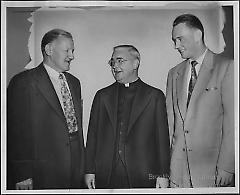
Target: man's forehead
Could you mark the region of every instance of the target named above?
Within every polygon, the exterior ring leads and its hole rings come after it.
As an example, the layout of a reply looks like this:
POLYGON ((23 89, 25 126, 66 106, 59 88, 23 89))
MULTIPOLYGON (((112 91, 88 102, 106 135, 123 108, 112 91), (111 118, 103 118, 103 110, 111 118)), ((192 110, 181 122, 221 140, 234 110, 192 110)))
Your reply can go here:
POLYGON ((175 38, 179 36, 181 36, 189 33, 192 32, 192 29, 187 26, 186 24, 182 23, 179 24, 173 27, 172 32, 172 37, 175 38))
POLYGON ((69 37, 59 36, 61 37, 59 37, 52 42, 56 44, 59 45, 73 45, 74 44, 73 40, 69 37))
POLYGON ((122 47, 120 48, 116 48, 113 53, 113 56, 130 56, 130 52, 128 50, 130 49, 126 47, 122 47))
POLYGON ((191 27, 184 23, 179 23, 179 24, 173 27, 172 31, 173 33, 176 32, 174 33, 179 32, 177 33, 183 32, 187 32, 194 31, 194 28, 191 27))

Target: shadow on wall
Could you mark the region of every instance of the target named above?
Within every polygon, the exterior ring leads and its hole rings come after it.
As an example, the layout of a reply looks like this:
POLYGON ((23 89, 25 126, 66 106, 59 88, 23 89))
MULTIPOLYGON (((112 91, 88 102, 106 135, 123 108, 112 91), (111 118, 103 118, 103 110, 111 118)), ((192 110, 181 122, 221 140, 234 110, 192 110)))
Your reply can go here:
POLYGON ((233 23, 233 6, 223 6, 223 9, 225 13, 226 18, 226 22, 224 26, 223 33, 224 38, 226 46, 223 52, 222 53, 223 56, 233 59, 234 57, 234 40, 233 23))
POLYGON ((6 10, 6 33, 7 37, 6 42, 6 51, 7 51, 6 55, 6 59, 7 67, 6 65, 7 74, 6 72, 7 81, 7 85, 12 77, 16 74, 24 70, 24 67, 31 61, 28 49, 28 40, 30 35, 30 31, 29 31, 31 24, 28 20, 28 19, 31 15, 32 11, 33 12, 40 7, 8 7, 6 10))

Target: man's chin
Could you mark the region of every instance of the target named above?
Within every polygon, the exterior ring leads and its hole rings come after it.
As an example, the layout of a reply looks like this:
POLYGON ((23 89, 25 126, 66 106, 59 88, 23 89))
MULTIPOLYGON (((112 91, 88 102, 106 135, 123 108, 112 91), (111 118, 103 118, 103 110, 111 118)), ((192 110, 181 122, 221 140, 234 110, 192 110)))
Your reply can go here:
POLYGON ((69 71, 70 69, 70 65, 68 65, 67 67, 66 65, 65 71, 69 71))
POLYGON ((121 78, 115 77, 115 79, 118 83, 122 83, 122 80, 120 79, 121 78))
POLYGON ((184 59, 188 59, 189 58, 186 54, 182 53, 180 53, 182 58, 184 59))

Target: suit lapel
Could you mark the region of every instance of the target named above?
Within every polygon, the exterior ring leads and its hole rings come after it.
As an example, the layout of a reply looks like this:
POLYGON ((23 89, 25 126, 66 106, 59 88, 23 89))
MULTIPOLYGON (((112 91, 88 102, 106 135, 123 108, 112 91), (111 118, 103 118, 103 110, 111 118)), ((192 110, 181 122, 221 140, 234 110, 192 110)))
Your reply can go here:
POLYGON ((74 108, 78 122, 78 124, 81 124, 82 126, 82 114, 81 116, 82 110, 82 106, 80 98, 81 98, 77 93, 76 86, 73 85, 73 82, 71 82, 71 78, 70 78, 69 74, 64 73, 65 76, 69 87, 70 91, 73 101, 74 108))
POLYGON ((208 50, 204 59, 201 67, 199 73, 199 75, 192 94, 187 113, 187 115, 191 115, 191 114, 194 109, 195 104, 196 106, 196 101, 197 101, 201 94, 206 88, 210 78, 211 78, 213 67, 214 62, 213 59, 213 54, 212 52, 208 50))
POLYGON ((49 103, 51 106, 61 118, 65 120, 65 118, 62 110, 61 105, 58 98, 51 81, 42 63, 36 69, 36 73, 35 78, 36 80, 36 84, 39 90, 49 103))
POLYGON ((140 82, 140 86, 137 90, 136 94, 134 98, 132 107, 129 121, 128 130, 127 132, 129 133, 132 127, 136 121, 139 116, 142 112, 146 106, 147 104, 150 100, 152 94, 150 92, 149 88, 147 88, 145 84, 141 81, 140 82))
POLYGON ((116 132, 117 124, 117 117, 118 101, 118 84, 115 82, 111 87, 106 95, 106 96, 107 97, 103 98, 105 103, 106 108, 111 122, 114 130, 114 134, 116 132))
POLYGON ((177 70, 176 84, 177 88, 176 86, 177 105, 182 119, 184 121, 186 113, 187 95, 186 91, 187 91, 188 86, 187 81, 187 65, 188 61, 187 60, 183 62, 182 67, 181 65, 178 71, 177 70))

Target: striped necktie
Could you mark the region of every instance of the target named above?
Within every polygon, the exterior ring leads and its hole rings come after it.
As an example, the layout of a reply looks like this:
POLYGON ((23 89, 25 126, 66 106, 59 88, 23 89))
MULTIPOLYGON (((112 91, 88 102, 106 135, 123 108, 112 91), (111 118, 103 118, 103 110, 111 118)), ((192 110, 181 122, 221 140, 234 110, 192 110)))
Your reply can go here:
POLYGON ((188 94, 187 105, 187 109, 188 107, 192 93, 197 80, 197 75, 195 66, 199 63, 196 61, 192 61, 191 64, 191 74, 188 90, 188 94))
POLYGON ((65 77, 63 73, 60 73, 59 78, 61 85, 61 91, 63 104, 63 108, 65 116, 67 123, 68 129, 70 134, 76 132, 78 130, 77 123, 77 119, 76 119, 74 107, 72 98, 69 90, 67 86, 67 82, 65 77))

